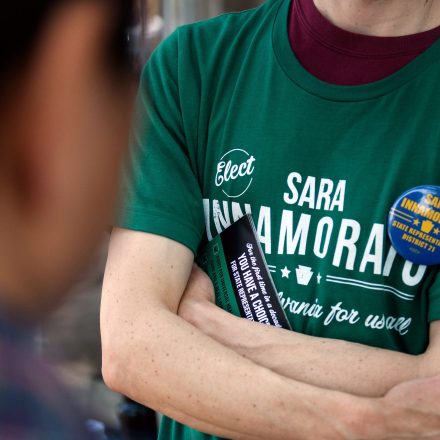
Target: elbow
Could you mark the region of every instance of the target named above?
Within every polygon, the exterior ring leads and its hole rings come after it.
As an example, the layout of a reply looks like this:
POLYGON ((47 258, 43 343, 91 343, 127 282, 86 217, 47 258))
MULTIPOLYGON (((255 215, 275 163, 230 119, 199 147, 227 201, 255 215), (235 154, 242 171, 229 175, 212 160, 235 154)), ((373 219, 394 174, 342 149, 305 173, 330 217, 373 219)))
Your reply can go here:
POLYGON ((101 371, 103 380, 106 386, 113 391, 127 396, 129 392, 128 388, 130 375, 128 370, 133 366, 129 363, 134 361, 127 348, 129 344, 125 337, 126 331, 123 327, 116 325, 110 320, 104 320, 101 317, 101 371))
POLYGON ((104 383, 110 390, 128 397, 143 404, 144 405, 156 410, 162 410, 158 398, 158 391, 153 384, 141 379, 139 373, 139 369, 135 367, 137 363, 134 356, 128 352, 123 350, 119 350, 118 346, 103 347, 102 354, 102 375, 104 383))
POLYGON ((115 338, 111 343, 103 344, 102 351, 102 377, 105 384, 109 389, 115 392, 129 397, 150 407, 155 408, 156 404, 155 398, 157 390, 154 389, 154 384, 142 379, 142 374, 145 374, 146 369, 143 369, 140 373, 138 365, 143 362, 135 355, 131 349, 127 349, 126 341, 115 338))
POLYGON ((125 395, 130 396, 132 391, 130 385, 132 384, 135 374, 135 366, 137 362, 136 356, 127 349, 128 345, 126 340, 119 334, 112 333, 111 335, 102 330, 101 335, 102 354, 101 367, 102 377, 106 386, 113 391, 125 395))
POLYGON ((122 379, 124 375, 122 374, 123 362, 121 356, 116 354, 115 351, 110 348, 102 349, 102 374, 103 380, 106 386, 113 391, 123 394, 126 394, 125 385, 122 379))

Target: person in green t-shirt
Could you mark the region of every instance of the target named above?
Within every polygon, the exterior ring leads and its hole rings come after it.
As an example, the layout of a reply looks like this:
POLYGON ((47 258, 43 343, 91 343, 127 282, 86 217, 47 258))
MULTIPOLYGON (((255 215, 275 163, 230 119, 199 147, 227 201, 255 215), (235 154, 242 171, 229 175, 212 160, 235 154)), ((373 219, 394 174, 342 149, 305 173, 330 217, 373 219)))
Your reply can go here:
MULTIPOLYGON (((386 235, 387 212, 397 197, 408 189, 423 184, 440 185, 440 105, 440 40, 420 49, 431 30, 440 25, 440 3, 422 0, 353 1, 315 0, 317 9, 336 27, 336 42, 343 40, 343 32, 350 31, 348 41, 359 40, 358 33, 373 35, 375 51, 391 42, 401 54, 409 40, 393 40, 402 34, 416 41, 415 56, 388 76, 358 85, 335 84, 319 78, 306 69, 293 52, 288 30, 291 0, 269 0, 258 8, 178 28, 154 53, 143 71, 138 100, 138 119, 132 139, 132 174, 128 182, 119 228, 113 231, 103 290, 102 315, 103 375, 108 386, 164 413, 159 439, 196 440, 220 437, 246 439, 367 439, 440 438, 440 365, 440 278, 438 268, 415 265, 397 254, 386 235), (263 249, 293 332, 265 326, 234 317, 212 304, 212 284, 192 263, 205 243, 246 213, 252 213, 263 249)), ((311 30, 325 50, 330 42, 311 30)))

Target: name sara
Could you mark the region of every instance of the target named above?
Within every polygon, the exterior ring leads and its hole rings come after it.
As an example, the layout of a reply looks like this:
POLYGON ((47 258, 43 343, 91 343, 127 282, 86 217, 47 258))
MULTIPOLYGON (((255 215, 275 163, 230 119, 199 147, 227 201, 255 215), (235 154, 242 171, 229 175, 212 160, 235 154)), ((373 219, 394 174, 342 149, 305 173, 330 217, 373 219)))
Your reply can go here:
POLYGON ((307 176, 303 184, 303 178, 301 174, 297 172, 291 172, 287 178, 287 184, 289 192, 285 192, 283 198, 284 202, 289 205, 297 205, 301 207, 306 205, 310 209, 329 211, 339 210, 341 213, 344 209, 344 204, 346 188, 346 180, 339 180, 336 184, 333 180, 326 178, 322 178, 318 179, 313 176, 307 176))

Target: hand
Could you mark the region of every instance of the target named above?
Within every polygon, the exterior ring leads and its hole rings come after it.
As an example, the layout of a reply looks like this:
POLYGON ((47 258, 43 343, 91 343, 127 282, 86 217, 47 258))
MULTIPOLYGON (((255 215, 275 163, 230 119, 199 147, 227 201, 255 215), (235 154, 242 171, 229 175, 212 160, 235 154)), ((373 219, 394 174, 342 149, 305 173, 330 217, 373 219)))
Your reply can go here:
POLYGON ((388 402, 398 405, 417 409, 429 413, 438 415, 440 424, 440 376, 426 379, 420 379, 402 383, 396 386, 389 391, 385 397, 388 402))
POLYGON ((207 304, 215 303, 215 294, 213 285, 208 275, 194 263, 189 280, 179 306, 178 315, 187 321, 196 324, 196 318, 201 314, 201 308, 207 304))
POLYGON ((436 439, 440 439, 440 376, 430 378, 411 381, 400 384, 390 390, 383 399, 385 403, 392 408, 396 416, 394 419, 388 417, 387 424, 394 432, 400 432, 402 435, 394 435, 386 438, 400 439, 401 438, 412 438, 421 439, 425 438, 436 439))

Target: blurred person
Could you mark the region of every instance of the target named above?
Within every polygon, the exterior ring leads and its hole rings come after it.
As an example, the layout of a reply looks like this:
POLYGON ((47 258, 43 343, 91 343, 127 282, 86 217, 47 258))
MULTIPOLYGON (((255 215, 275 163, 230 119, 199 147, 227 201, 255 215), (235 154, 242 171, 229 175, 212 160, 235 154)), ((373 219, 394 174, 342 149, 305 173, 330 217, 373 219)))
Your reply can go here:
POLYGON ((131 2, 126 0, 93 0, 87 1, 34 0, 23 3, 7 1, 1 6, 0 47, 0 213, 0 440, 77 440, 88 437, 84 430, 84 422, 76 412, 75 405, 65 393, 40 359, 32 353, 32 330, 42 317, 57 305, 70 282, 74 280, 100 244, 113 213, 120 166, 126 143, 133 96, 133 79, 127 35, 131 17, 131 2))
POLYGON ((108 386, 164 413, 160 440, 210 439, 214 436, 243 439, 367 439, 440 438, 440 382, 434 377, 440 373, 440 269, 410 263, 397 254, 386 236, 385 222, 390 206, 406 189, 425 184, 439 185, 440 105, 440 0, 268 0, 259 8, 178 28, 155 52, 145 67, 139 92, 138 123, 133 140, 133 176, 128 188, 122 219, 112 235, 103 292, 102 312, 103 374, 108 386), (197 268, 192 269, 194 258, 207 241, 249 210, 253 214, 262 245, 294 332, 289 332, 234 317, 212 304, 212 284, 197 268))

